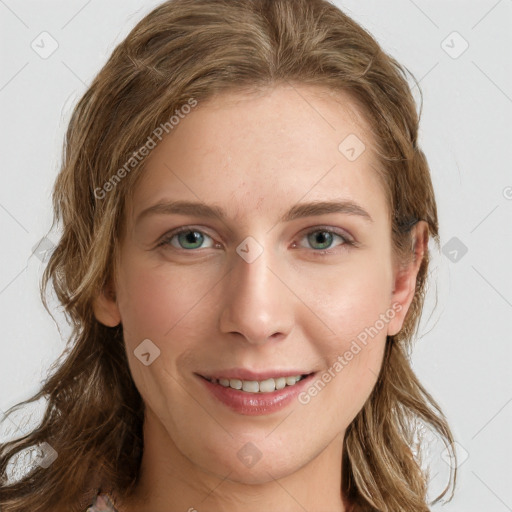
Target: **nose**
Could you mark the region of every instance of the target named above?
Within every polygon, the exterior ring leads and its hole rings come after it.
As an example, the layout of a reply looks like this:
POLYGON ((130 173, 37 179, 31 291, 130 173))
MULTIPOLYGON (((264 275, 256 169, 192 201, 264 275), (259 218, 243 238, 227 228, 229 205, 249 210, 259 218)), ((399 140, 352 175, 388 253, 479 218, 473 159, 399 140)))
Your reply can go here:
POLYGON ((250 262, 238 253, 234 253, 232 267, 225 280, 224 299, 220 319, 220 328, 222 333, 231 333, 251 344, 263 344, 270 340, 278 340, 285 339, 293 329, 295 308, 298 300, 292 291, 293 287, 287 282, 294 278, 285 272, 284 260, 277 252, 264 247, 262 252, 254 261, 250 262))

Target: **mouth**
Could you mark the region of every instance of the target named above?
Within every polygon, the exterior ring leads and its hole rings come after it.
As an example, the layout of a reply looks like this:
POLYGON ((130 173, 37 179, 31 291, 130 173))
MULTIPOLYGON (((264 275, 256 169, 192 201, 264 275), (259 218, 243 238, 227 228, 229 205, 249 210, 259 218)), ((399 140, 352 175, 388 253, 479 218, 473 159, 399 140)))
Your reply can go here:
POLYGON ((236 378, 220 377, 210 377, 199 375, 202 378, 214 384, 218 384, 225 388, 229 388, 251 394, 269 393, 286 388, 295 386, 300 381, 314 374, 314 372, 309 373, 293 375, 271 377, 261 380, 253 380, 236 378))

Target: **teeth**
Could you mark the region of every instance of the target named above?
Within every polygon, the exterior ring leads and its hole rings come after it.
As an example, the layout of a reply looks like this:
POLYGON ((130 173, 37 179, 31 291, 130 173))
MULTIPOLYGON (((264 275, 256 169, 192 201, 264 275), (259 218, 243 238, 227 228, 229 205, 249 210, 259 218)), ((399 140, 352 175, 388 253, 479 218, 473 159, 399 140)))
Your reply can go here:
POLYGON ((259 392, 259 383, 256 381, 243 381, 242 390, 248 392, 252 393, 256 393, 259 392))
POLYGON ((283 389, 286 385, 286 378, 282 377, 278 377, 280 378, 275 379, 275 386, 277 390, 283 389))
POLYGON ((264 380, 259 383, 258 390, 260 392, 271 392, 275 391, 276 387, 276 383, 273 377, 268 379, 264 380))
POLYGON ((282 389, 286 386, 292 386, 302 379, 302 376, 298 375, 298 376, 271 378, 261 381, 248 381, 237 379, 229 379, 223 378, 217 379, 213 378, 207 379, 214 383, 218 383, 223 386, 250 393, 255 393, 262 392, 264 393, 282 389))

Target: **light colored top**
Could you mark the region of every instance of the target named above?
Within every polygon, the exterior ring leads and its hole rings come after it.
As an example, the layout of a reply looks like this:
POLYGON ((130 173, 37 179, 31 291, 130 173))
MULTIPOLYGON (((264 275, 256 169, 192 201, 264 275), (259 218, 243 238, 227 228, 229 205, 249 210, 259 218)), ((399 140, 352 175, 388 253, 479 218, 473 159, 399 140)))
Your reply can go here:
POLYGON ((110 497, 107 493, 100 493, 95 496, 92 505, 84 512, 118 512, 113 503, 110 497))

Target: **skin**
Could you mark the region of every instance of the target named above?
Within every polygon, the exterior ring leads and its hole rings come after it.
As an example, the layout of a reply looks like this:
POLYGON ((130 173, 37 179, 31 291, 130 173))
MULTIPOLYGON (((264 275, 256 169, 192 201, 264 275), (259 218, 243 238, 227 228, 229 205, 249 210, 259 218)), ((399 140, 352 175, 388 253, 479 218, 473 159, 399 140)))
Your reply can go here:
POLYGON ((231 93, 200 104, 149 154, 144 173, 128 202, 126 231, 122 239, 119 264, 113 282, 93 303, 97 320, 111 327, 122 322, 131 372, 146 405, 143 458, 140 481, 132 497, 117 497, 120 512, 161 512, 165 511, 232 512, 348 510, 340 490, 343 441, 346 429, 363 406, 377 380, 387 336, 398 333, 414 294, 416 276, 428 242, 428 226, 420 221, 413 230, 414 250, 408 265, 399 265, 393 256, 389 205, 375 171, 376 161, 368 125, 349 97, 311 86, 280 86, 258 94, 231 93), (194 372, 240 367, 256 370, 298 368, 325 373, 366 327, 374 326, 380 315, 394 309, 395 315, 307 405, 296 401, 277 413, 252 417, 233 412, 210 395, 194 372), (298 202, 350 199, 366 210, 373 220, 344 213, 331 213, 281 222, 280 217, 298 202), (199 200, 226 210, 226 220, 189 215, 149 215, 137 223, 138 213, 162 200, 199 200), (349 134, 355 134, 367 148, 355 161, 349 161, 337 148, 349 134), (164 246, 156 247, 165 235, 184 225, 204 234, 204 239, 192 243, 176 236, 164 246), (147 367, 133 353, 143 339, 150 339, 160 350, 160 355, 147 367), (263 248, 261 255, 249 264, 235 249, 248 237, 253 237, 263 248), (250 441, 263 456, 255 465, 246 468, 236 453, 250 441), (336 234, 326 242, 320 235, 327 227, 348 234, 358 245, 346 245, 336 234), (332 254, 319 254, 326 247, 332 254))

